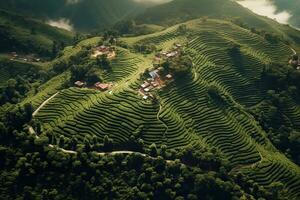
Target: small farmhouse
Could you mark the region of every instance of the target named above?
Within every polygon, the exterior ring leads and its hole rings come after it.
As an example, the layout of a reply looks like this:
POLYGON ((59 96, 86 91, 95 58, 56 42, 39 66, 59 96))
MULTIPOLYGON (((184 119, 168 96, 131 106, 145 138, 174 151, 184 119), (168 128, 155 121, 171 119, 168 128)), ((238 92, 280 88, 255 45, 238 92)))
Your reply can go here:
POLYGON ((79 87, 83 87, 87 84, 86 83, 81 81, 77 81, 73 84, 75 84, 75 86, 79 87))

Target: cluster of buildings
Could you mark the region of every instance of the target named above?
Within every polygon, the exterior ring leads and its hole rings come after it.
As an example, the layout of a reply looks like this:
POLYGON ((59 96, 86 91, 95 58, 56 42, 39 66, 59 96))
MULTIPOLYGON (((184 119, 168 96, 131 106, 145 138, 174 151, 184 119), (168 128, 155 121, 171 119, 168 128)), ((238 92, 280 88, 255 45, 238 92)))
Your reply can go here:
POLYGON ((101 45, 101 46, 96 47, 93 49, 92 58, 96 58, 102 55, 107 55, 107 58, 110 59, 114 58, 116 55, 115 48, 110 46, 101 45))
POLYGON ((182 49, 182 45, 178 43, 175 43, 172 49, 172 50, 165 52, 161 52, 157 54, 156 55, 154 59, 154 63, 157 64, 161 64, 162 61, 172 59, 179 56, 181 53, 182 49))
MULTIPOLYGON (((140 85, 139 92, 143 97, 144 101, 150 98, 154 98, 153 94, 150 93, 155 89, 159 89, 165 86, 165 83, 173 80, 173 75, 169 73, 165 75, 164 76, 162 72, 159 68, 149 72, 149 78, 143 82, 144 83, 140 85)), ((155 55, 153 62, 154 67, 160 66, 160 64, 161 64, 167 60, 169 60, 180 56, 182 52, 182 45, 178 43, 175 43, 170 51, 165 52, 161 52, 155 55)))
MULTIPOLYGON (((102 83, 99 82, 95 83, 93 88, 103 91, 109 90, 113 85, 113 83, 112 82, 108 83, 102 83)), ((87 86, 87 83, 83 81, 77 81, 73 84, 76 86, 82 88, 87 86)))
POLYGON ((41 59, 39 58, 35 58, 37 57, 33 54, 28 55, 24 56, 17 55, 19 54, 16 52, 11 52, 10 54, 11 56, 10 60, 17 60, 27 62, 41 62, 41 59))
MULTIPOLYGON (((93 48, 93 51, 91 56, 92 58, 96 58, 102 55, 107 55, 107 58, 110 59, 114 58, 116 56, 116 52, 114 47, 103 45, 93 48)), ((92 88, 103 91, 109 90, 113 85, 113 83, 112 82, 108 83, 104 83, 98 82, 91 87, 89 88, 92 88)), ((83 81, 77 81, 73 84, 76 86, 82 88, 87 86, 87 83, 83 81)))
POLYGON ((142 95, 144 100, 146 100, 150 98, 154 99, 154 95, 151 93, 153 90, 162 88, 165 84, 166 81, 170 81, 174 78, 173 77, 171 74, 167 74, 165 77, 161 76, 161 72, 159 69, 155 69, 155 70, 149 72, 149 78, 143 82, 144 83, 140 85, 139 93, 142 95))

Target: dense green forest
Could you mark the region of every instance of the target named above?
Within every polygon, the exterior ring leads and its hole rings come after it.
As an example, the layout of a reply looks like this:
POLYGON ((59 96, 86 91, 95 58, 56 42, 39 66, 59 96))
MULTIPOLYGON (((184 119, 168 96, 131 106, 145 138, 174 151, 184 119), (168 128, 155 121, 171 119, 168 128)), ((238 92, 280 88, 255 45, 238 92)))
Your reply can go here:
POLYGON ((7 113, 0 124, 0 153, 1 199, 150 199, 188 199, 192 200, 201 198, 206 199, 251 199, 255 198, 274 199, 287 199, 282 183, 274 183, 267 187, 262 187, 255 184, 248 177, 241 174, 234 176, 229 175, 230 166, 227 160, 214 149, 195 150, 191 147, 169 151, 164 146, 158 147, 152 146, 146 151, 150 156, 143 156, 139 154, 99 155, 93 151, 94 146, 102 143, 104 148, 111 148, 108 141, 97 141, 93 144, 88 143, 77 146, 81 149, 75 154, 62 153, 60 150, 47 147, 50 141, 48 137, 36 138, 21 130, 23 125, 31 120, 33 110, 32 105, 28 104, 7 113))
POLYGON ((59 46, 63 48, 67 45, 71 44, 74 34, 70 32, 60 29, 52 27, 34 19, 25 17, 24 16, 2 10, 0 10, 0 40, 1 44, 0 51, 1 53, 14 51, 20 53, 36 53, 43 56, 51 56, 53 52, 53 45, 59 46))

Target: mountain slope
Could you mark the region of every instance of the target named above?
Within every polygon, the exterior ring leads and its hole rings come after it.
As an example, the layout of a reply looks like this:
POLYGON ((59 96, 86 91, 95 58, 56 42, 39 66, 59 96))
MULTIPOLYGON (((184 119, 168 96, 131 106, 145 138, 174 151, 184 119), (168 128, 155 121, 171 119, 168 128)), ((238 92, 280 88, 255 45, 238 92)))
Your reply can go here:
MULTIPOLYGON (((112 139, 116 147, 126 150, 131 148, 132 138, 143 140, 146 147, 154 143, 158 146, 165 145, 168 150, 177 149, 190 145, 194 148, 215 148, 221 151, 230 162, 232 169, 230 174, 236 175, 242 172, 259 185, 269 187, 272 182, 281 182, 288 191, 289 199, 296 199, 300 197, 300 168, 287 158, 274 147, 260 123, 250 110, 268 98, 262 74, 266 71, 266 66, 274 67, 272 63, 284 64, 293 53, 290 47, 281 42, 274 43, 266 40, 262 37, 227 21, 215 20, 195 20, 184 23, 189 34, 182 34, 178 25, 169 28, 161 32, 138 37, 121 39, 131 47, 140 44, 155 44, 159 49, 168 50, 176 42, 184 44, 184 51, 191 57, 194 64, 191 70, 187 75, 176 78, 174 82, 157 92, 158 102, 144 101, 137 90, 142 82, 140 75, 147 69, 152 67, 153 54, 145 56, 117 46, 117 56, 112 62, 112 70, 102 78, 104 82, 112 81, 114 85, 110 92, 102 92, 92 89, 67 88, 63 90, 59 90, 71 76, 69 70, 55 77, 39 88, 40 93, 29 96, 23 103, 31 101, 36 108, 53 94, 60 92, 44 106, 35 117, 42 123, 43 131, 51 134, 51 143, 57 145, 59 138, 66 138, 65 148, 70 148, 71 142, 75 140, 82 144, 87 142, 92 143, 93 138, 103 139, 108 136, 112 139), (212 98, 210 94, 211 90, 216 91, 218 98, 212 98), (233 55, 231 51, 235 50, 238 45, 238 53, 233 55)), ((288 110, 282 108, 281 112, 288 120, 280 122, 287 125, 289 120, 298 131, 300 125, 295 115, 300 107, 294 99, 289 98, 293 106, 288 110)), ((83 42, 78 46, 91 45, 96 45, 101 38, 95 38, 83 42)))
POLYGON ((147 9, 143 14, 139 15, 136 19, 138 23, 151 23, 163 25, 170 25, 186 21, 186 20, 201 17, 209 17, 221 19, 228 18, 234 20, 238 18, 240 22, 244 23, 250 27, 252 27, 276 34, 284 38, 292 43, 296 43, 296 46, 300 46, 300 39, 299 32, 292 28, 286 25, 282 25, 268 18, 257 15, 233 1, 227 0, 174 0, 172 2, 160 5, 147 9))
POLYGON ((70 43, 73 37, 73 33, 60 29, 52 27, 41 22, 30 18, 15 14, 2 10, 0 10, 0 40, 1 44, 0 51, 3 52, 8 52, 12 51, 28 53, 37 53, 48 56, 47 55, 51 54, 53 43, 55 40, 58 44, 62 43, 65 45, 70 43))
POLYGON ((45 1, 31 0, 9 0, 4 2, 0 2, 0 8, 2 8, 34 17, 42 18, 42 19, 46 20, 50 19, 54 20, 58 20, 62 18, 68 19, 75 28, 76 30, 83 31, 102 30, 112 25, 118 21, 143 9, 145 5, 139 4, 131 0, 112 0, 108 1, 104 0, 87 0, 77 1, 73 3, 68 3, 68 1, 62 0, 49 0, 45 1))

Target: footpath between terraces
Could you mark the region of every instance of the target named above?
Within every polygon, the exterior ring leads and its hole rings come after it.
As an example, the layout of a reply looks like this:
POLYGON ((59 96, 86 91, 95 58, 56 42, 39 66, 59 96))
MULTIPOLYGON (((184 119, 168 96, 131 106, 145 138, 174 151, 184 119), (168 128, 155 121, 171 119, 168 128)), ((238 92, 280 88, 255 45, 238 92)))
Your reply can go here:
MULTIPOLYGON (((112 151, 110 152, 96 152, 96 155, 103 156, 110 155, 127 154, 127 155, 134 154, 139 155, 143 157, 146 157, 157 161, 158 157, 154 157, 140 152, 132 151, 112 151)), ((57 95, 60 93, 58 92, 57 92, 42 103, 35 111, 32 115, 33 117, 37 115, 40 110, 51 100, 57 95)), ((53 148, 63 152, 64 153, 76 155, 78 153, 77 151, 69 150, 62 148, 59 147, 55 145, 49 144, 48 146, 49 148, 53 148)), ((35 138, 39 138, 39 137, 36 133, 36 132, 32 126, 28 125, 28 130, 31 135, 34 135, 35 138)), ((175 161, 173 160, 169 160, 165 159, 166 163, 175 163, 175 161)), ((184 165, 183 163, 180 164, 184 165)))

